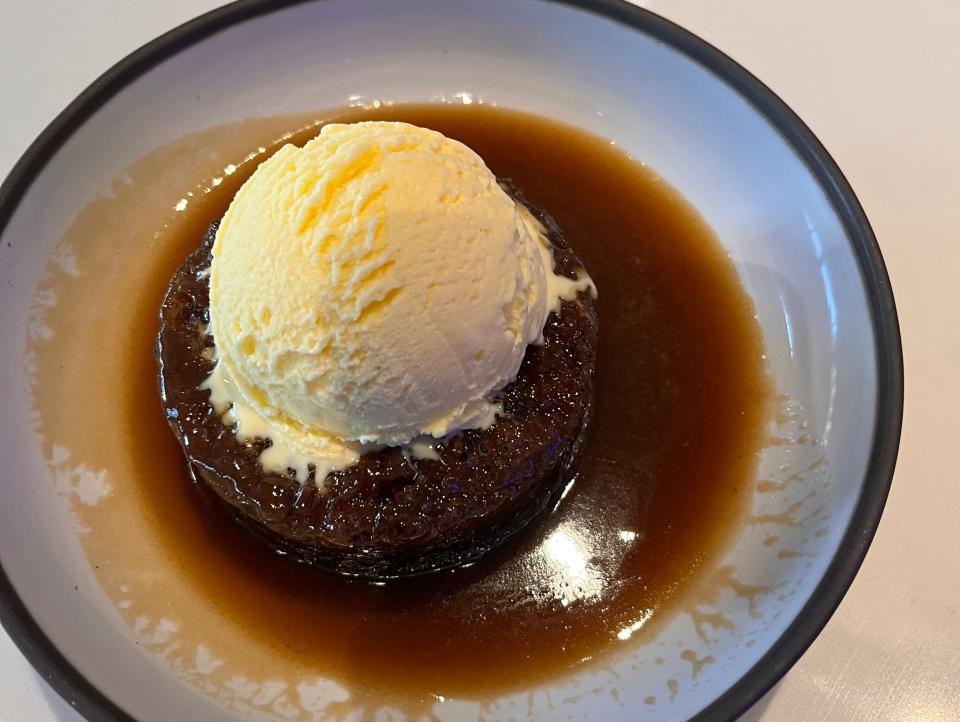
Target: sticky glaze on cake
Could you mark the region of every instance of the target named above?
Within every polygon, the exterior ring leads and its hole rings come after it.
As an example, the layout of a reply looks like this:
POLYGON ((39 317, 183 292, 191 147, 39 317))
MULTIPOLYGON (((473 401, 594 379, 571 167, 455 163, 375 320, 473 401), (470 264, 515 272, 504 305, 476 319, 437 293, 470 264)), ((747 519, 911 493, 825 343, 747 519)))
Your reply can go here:
MULTIPOLYGON (((365 454, 352 466, 329 474, 319 485, 313 475, 304 480, 265 469, 258 458, 270 440, 239 441, 235 426, 225 426, 202 384, 214 368, 214 340, 208 335, 210 254, 218 226, 214 222, 199 247, 174 274, 162 307, 158 351, 162 397, 169 424, 183 447, 195 480, 208 486, 230 508, 237 519, 270 546, 297 559, 346 574, 380 578, 422 573, 472 562, 509 537, 554 504, 572 475, 592 402, 598 324, 593 295, 584 291, 549 316, 543 334, 544 344, 529 346, 517 379, 495 397, 505 411, 490 428, 465 430, 433 445, 437 459, 416 459, 397 446, 365 454)), ((575 279, 584 270, 552 218, 535 208, 533 213, 548 231, 556 272, 575 279)), ((530 206, 515 188, 501 182, 516 201, 530 206)))

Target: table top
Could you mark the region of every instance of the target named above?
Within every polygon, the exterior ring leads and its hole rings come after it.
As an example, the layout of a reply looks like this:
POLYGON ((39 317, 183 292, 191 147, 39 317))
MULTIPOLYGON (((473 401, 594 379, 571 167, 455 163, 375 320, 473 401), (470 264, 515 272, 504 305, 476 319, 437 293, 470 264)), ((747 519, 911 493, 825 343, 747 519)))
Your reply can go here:
MULTIPOLYGON (((738 60, 780 95, 813 129, 846 174, 870 218, 887 263, 899 308, 907 378, 904 428, 897 473, 879 531, 856 581, 827 627, 790 673, 743 718, 749 721, 823 719, 868 720, 950 720, 960 715, 960 558, 953 550, 960 545, 960 452, 955 429, 960 423, 960 296, 956 276, 960 268, 960 73, 960 4, 951 0, 899 3, 870 0, 809 0, 799 3, 758 0, 651 0, 638 3, 681 24, 738 60)), ((0 83, 5 101, 0 134, 0 176, 4 176, 42 128, 107 67, 153 37, 221 3, 217 0, 155 0, 133 3, 116 0, 35 0, 6 7, 0 29, 0 83)), ((81 718, 47 686, 0 629, 0 721, 75 722, 81 718)))

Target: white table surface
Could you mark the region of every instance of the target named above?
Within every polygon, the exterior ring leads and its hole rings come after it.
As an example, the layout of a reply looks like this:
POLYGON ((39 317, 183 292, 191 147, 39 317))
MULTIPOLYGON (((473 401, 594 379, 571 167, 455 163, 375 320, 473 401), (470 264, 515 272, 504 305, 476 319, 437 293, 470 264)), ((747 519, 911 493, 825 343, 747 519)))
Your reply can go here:
MULTIPOLYGON (((865 207, 886 258, 898 304, 904 344, 907 384, 904 432, 896 478, 880 529, 858 578, 827 628, 786 678, 744 717, 748 720, 960 720, 960 518, 960 181, 960 3, 955 0, 800 0, 653 0, 640 3, 690 29, 734 57, 769 85, 811 126, 841 166, 865 207)), ((222 3, 217 0, 0 0, 0 98, 0 176, 4 175, 43 127, 109 65, 160 33, 222 3)), ((0 629, 0 722, 76 722, 79 717, 42 681, 0 629)))

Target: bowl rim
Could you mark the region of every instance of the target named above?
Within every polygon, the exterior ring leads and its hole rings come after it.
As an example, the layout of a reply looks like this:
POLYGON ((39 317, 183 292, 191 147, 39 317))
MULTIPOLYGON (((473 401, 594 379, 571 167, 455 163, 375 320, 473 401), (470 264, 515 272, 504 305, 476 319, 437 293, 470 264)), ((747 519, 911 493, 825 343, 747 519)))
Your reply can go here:
MULTIPOLYGON (((823 190, 848 235, 862 274, 876 341, 877 402, 870 458, 857 504, 834 556, 802 610, 758 662, 692 719, 697 720, 736 719, 772 688, 801 657, 838 607, 862 563, 879 524, 892 481, 899 446, 904 402, 903 357, 897 312, 889 278, 875 235, 853 190, 832 157, 808 127, 771 89, 725 53, 677 24, 625 0, 541 0, 590 12, 657 39, 702 66, 731 88, 765 117, 806 165, 823 190)), ((323 0, 237 0, 186 22, 148 42, 109 68, 57 115, 24 152, 0 187, 0 231, 1 235, 35 178, 77 128, 126 86, 164 60, 229 27, 288 7, 323 0)), ((72 707, 89 720, 134 720, 131 716, 84 677, 51 642, 24 605, 0 561, 0 623, 32 666, 72 707)))

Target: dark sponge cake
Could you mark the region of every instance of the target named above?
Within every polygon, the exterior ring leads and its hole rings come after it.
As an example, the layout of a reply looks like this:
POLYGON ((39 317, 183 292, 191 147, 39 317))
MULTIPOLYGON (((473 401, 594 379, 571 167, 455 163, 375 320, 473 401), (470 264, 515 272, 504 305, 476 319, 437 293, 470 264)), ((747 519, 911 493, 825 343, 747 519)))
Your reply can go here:
MULTIPOLYGON (((473 562, 554 505, 571 479, 592 406, 598 323, 594 301, 589 291, 563 303, 547 320, 543 346, 529 346, 516 380, 496 395, 505 411, 489 429, 464 431, 437 444, 438 459, 412 459, 395 447, 367 453, 353 466, 328 475, 321 492, 312 477, 302 484, 292 476, 265 471, 257 459, 270 440, 240 441, 209 402, 209 392, 199 388, 213 369, 213 339, 204 333, 209 319, 208 272, 217 223, 212 224, 199 247, 174 273, 162 306, 157 351, 161 397, 166 416, 185 453, 194 479, 227 505, 237 519, 277 551, 302 561, 345 574, 379 579, 424 573, 473 562)), ((519 202, 524 202, 549 231, 556 272, 575 278, 582 266, 551 218, 528 204, 508 182, 503 186, 519 202)))

